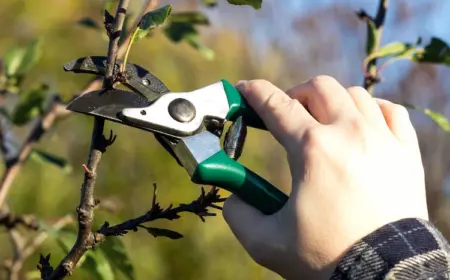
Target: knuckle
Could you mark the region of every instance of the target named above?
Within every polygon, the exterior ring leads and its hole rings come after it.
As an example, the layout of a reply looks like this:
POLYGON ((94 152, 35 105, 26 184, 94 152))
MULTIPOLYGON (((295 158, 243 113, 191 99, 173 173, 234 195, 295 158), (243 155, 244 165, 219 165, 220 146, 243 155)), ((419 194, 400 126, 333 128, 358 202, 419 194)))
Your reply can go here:
POLYGON ((395 116, 403 117, 408 118, 409 118, 409 113, 407 109, 403 106, 399 104, 392 104, 392 110, 395 116))
POLYGON ((367 91, 367 90, 360 86, 353 86, 351 87, 350 87, 346 90, 351 94, 370 94, 367 91))
POLYGON ((252 92, 257 92, 262 90, 262 89, 267 87, 271 85, 272 84, 268 81, 263 79, 254 79, 256 80, 251 80, 247 82, 246 87, 246 89, 252 92))
POLYGON ((292 99, 290 98, 286 95, 276 91, 272 91, 265 101, 265 107, 270 111, 275 112, 280 110, 284 110, 287 108, 292 106, 292 99))
POLYGON ((358 135, 363 135, 365 131, 366 125, 366 123, 364 119, 358 116, 354 116, 347 119, 349 120, 345 121, 347 122, 351 137, 354 137, 358 135))
POLYGON ((310 81, 309 82, 311 86, 319 90, 323 89, 327 89, 331 87, 335 86, 339 84, 337 80, 334 78, 330 76, 326 75, 320 75, 310 79, 310 81))
POLYGON ((320 127, 311 127, 306 130, 302 136, 301 142, 302 141, 305 152, 309 152, 315 150, 324 148, 325 142, 325 136, 322 128, 320 127))

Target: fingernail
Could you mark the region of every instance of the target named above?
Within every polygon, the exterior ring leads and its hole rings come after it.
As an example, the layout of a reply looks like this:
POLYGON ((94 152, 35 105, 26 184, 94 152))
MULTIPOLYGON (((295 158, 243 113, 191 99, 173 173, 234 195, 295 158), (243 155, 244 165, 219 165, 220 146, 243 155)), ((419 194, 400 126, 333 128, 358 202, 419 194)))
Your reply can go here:
POLYGON ((245 84, 249 81, 245 80, 241 80, 237 82, 235 86, 237 89, 243 89, 244 86, 245 88, 245 84))

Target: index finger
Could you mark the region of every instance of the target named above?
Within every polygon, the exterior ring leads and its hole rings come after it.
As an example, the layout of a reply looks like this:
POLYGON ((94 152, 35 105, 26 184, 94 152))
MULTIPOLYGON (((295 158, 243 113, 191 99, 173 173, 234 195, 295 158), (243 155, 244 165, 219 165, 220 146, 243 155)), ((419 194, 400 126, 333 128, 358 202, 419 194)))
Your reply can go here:
POLYGON ((253 80, 246 82, 242 82, 237 85, 237 88, 242 94, 249 104, 261 118, 265 124, 267 128, 282 145, 286 147, 290 146, 292 142, 300 138, 308 128, 318 124, 316 120, 311 116, 298 100, 293 99, 280 89, 271 83, 265 80, 253 80))

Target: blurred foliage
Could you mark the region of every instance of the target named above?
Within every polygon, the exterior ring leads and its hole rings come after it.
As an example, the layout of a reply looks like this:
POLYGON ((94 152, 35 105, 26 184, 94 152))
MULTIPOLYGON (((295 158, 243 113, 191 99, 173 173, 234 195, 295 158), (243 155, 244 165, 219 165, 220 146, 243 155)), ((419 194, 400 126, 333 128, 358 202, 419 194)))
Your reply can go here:
MULTIPOLYGON (((232 247, 222 247, 221 242, 229 243, 232 237, 220 219, 215 219, 200 228, 197 220, 187 215, 178 223, 170 224, 166 221, 154 222, 155 227, 144 228, 151 234, 131 233, 132 237, 113 237, 85 255, 72 278, 83 279, 88 275, 96 279, 149 279, 174 279, 188 270, 196 267, 195 263, 210 258, 200 251, 204 241, 210 244, 218 243, 216 250, 225 249, 230 252, 216 258, 225 260, 234 252, 251 265, 247 273, 261 275, 261 269, 252 263, 237 243, 232 247), (155 242, 151 236, 170 236, 168 240, 179 244, 168 244, 166 240, 155 242), (205 241, 210 234, 217 236, 216 240, 205 241), (181 253, 184 249, 184 248, 199 248, 181 253), (148 251, 140 245, 149 243, 148 251), (177 231, 158 227, 173 228, 177 231)), ((75 82, 65 79, 70 86, 55 86, 55 82, 61 83, 51 74, 60 71, 63 64, 74 57, 91 54, 93 49, 79 43, 76 25, 87 27, 85 34, 95 30, 98 37, 104 30, 97 16, 88 16, 80 11, 79 18, 66 23, 65 32, 68 40, 80 45, 56 54, 61 56, 57 62, 48 62, 52 47, 57 46, 50 36, 31 35, 29 41, 22 46, 15 43, 10 46, 5 55, 3 75, 2 79, 6 95, 13 93, 19 96, 10 103, 4 103, 4 114, 18 129, 19 139, 25 136, 33 121, 44 113, 47 108, 45 102, 57 90, 65 100, 82 87, 87 80, 75 82), (44 73, 41 69, 45 63, 56 63, 61 67, 44 73), (46 45, 36 40, 35 36, 54 43, 46 45), (42 83, 42 74, 50 76, 50 83, 42 83)), ((74 211, 74 206, 79 200, 76 186, 81 182, 82 172, 68 173, 72 166, 79 166, 85 160, 82 151, 87 151, 89 140, 83 134, 88 133, 90 120, 79 116, 73 116, 47 135, 30 156, 31 160, 17 179, 8 201, 15 212, 32 212, 43 219, 56 217, 60 214, 74 211), (66 172, 54 172, 42 162, 50 163, 66 172), (32 181, 31 189, 23 189, 22 184, 29 185, 32 181), (64 190, 59 189, 57 185, 64 186, 64 190)), ((125 137, 116 152, 109 152, 112 162, 105 161, 103 165, 110 171, 102 170, 99 175, 98 197, 114 195, 122 196, 120 189, 133 187, 125 201, 146 198, 144 203, 134 203, 117 215, 101 210, 97 211, 96 228, 105 220, 117 223, 147 210, 151 202, 151 192, 146 191, 153 181, 161 185, 163 203, 185 203, 199 194, 199 188, 191 183, 187 175, 159 146, 150 135, 109 124, 119 135, 143 135, 147 140, 137 150, 135 145, 127 146, 125 137), (125 170, 135 164, 134 172, 125 172, 132 176, 109 176, 114 161, 126 163, 125 170), (151 158, 157 162, 150 163, 151 158)), ((137 40, 146 37, 154 41, 162 41, 161 45, 173 49, 165 52, 170 56, 174 52, 181 54, 184 50, 171 47, 161 36, 176 37, 175 42, 183 42, 211 58, 213 51, 199 43, 201 38, 194 26, 209 23, 207 17, 198 11, 173 13, 173 20, 166 25, 165 30, 170 32, 154 32, 152 28, 163 23, 171 10, 171 6, 165 6, 160 9, 146 14, 136 30, 137 40), (177 31, 173 28, 177 24, 188 26, 190 30, 177 31)), ((51 237, 38 252, 51 252, 54 262, 60 260, 77 238, 75 228, 69 228, 59 232, 52 232, 51 237)), ((34 267, 38 259, 36 254, 28 260, 24 272, 28 278, 40 278, 34 267)), ((219 267, 195 269, 189 273, 196 279, 201 275, 214 275, 219 267)), ((149 54, 164 55, 164 48, 146 51, 144 56, 138 55, 140 46, 136 45, 136 50, 130 52, 131 57, 145 57, 149 54)), ((183 78, 178 81, 172 81, 170 86, 182 88, 183 78)), ((111 11, 113 1, 98 5, 111 11)), ((10 252, 1 249, 0 254, 4 259, 10 252)), ((205 56, 198 56, 198 63, 206 63, 205 56)), ((100 40, 97 46, 106 45, 106 40, 100 40)), ((70 10, 77 7, 68 5, 63 7, 70 10)), ((221 275, 226 279, 233 271, 221 275)), ((90 10, 100 10, 91 6, 90 10)), ((128 29, 132 20, 128 20, 128 29)), ((172 77, 165 75, 168 81, 172 77)))
MULTIPOLYGON (((30 123, 45 111, 46 101, 55 92, 67 101, 89 81, 89 77, 69 75, 62 71, 62 64, 77 57, 106 54, 106 43, 102 21, 106 10, 112 13, 117 1, 69 1, 44 0, 40 1, 6 1, 0 4, 0 21, 12 27, 0 30, 0 52, 3 58, 0 87, 13 100, 5 100, 0 110, 13 126, 18 138, 22 139, 27 135, 30 123)), ((319 44, 321 36, 332 37, 331 31, 318 33, 315 21, 328 18, 314 13, 305 16, 306 26, 316 36, 308 38, 316 45, 306 56, 308 60, 300 66, 291 63, 300 59, 295 53, 286 51, 274 43, 265 51, 263 62, 254 52, 251 39, 237 31, 214 25, 215 18, 210 16, 198 4, 228 11, 215 0, 179 1, 173 0, 173 10, 163 8, 159 11, 171 16, 161 21, 149 15, 139 26, 144 29, 162 24, 161 28, 140 33, 139 38, 147 38, 142 43, 134 44, 128 59, 152 71, 173 91, 188 91, 225 78, 232 81, 241 79, 266 78, 281 86, 290 86, 317 74, 308 69, 319 63, 313 55, 318 51, 325 57, 331 51, 327 44, 319 44), (209 27, 214 31, 201 35, 201 27, 209 27)), ((72 279, 118 279, 280 279, 276 275, 254 263, 236 240, 219 214, 204 224, 194 216, 186 215, 174 222, 157 220, 147 231, 129 233, 124 237, 113 237, 85 255, 72 279), (169 229, 173 238, 156 239, 151 236, 161 234, 160 227, 169 229), (184 238, 178 238, 174 231, 180 232, 184 238)), ((98 171, 96 195, 99 199, 118 198, 125 206, 117 213, 111 213, 103 209, 96 211, 95 230, 106 220, 113 224, 138 216, 148 210, 151 204, 154 181, 159 185, 159 196, 162 206, 190 201, 198 196, 199 187, 191 183, 188 176, 148 133, 108 122, 107 126, 117 132, 118 140, 106 153, 98 171)), ((82 115, 74 115, 59 124, 41 141, 15 182, 8 200, 10 206, 16 213, 34 213, 43 219, 54 218, 74 211, 79 199, 79 189, 83 174, 81 166, 85 161, 89 147, 92 119, 82 115)), ((356 57, 366 65, 373 59, 385 59, 379 68, 380 72, 385 70, 385 66, 399 60, 449 66, 449 46, 441 39, 434 37, 423 47, 420 39, 414 44, 394 41, 375 49, 376 30, 370 19, 367 24, 370 39, 364 43, 364 33, 359 33, 361 46, 366 43, 367 55, 356 57)), ((290 187, 289 169, 284 159, 285 153, 271 136, 263 132, 250 129, 241 162, 287 192, 290 187)), ((36 264, 39 257, 38 252, 51 252, 54 261, 62 258, 75 241, 75 228, 67 228, 59 232, 54 232, 37 253, 27 260, 24 272, 30 278, 36 278, 36 264)), ((436 174, 435 168, 428 179, 430 184, 431 213, 443 230, 450 226, 439 219, 441 211, 449 208, 435 186, 441 184, 446 171, 436 174)), ((449 132, 449 124, 444 115, 418 105, 408 105, 426 115, 443 129, 449 132)), ((425 148, 423 154, 426 170, 435 165, 436 149, 429 152, 425 148)), ((428 127, 419 131, 427 139, 441 143, 446 136, 435 137, 428 127)), ((231 4, 245 4, 260 10, 262 1, 228 0, 231 4)), ((11 258, 11 247, 1 246, 0 259, 11 258)), ((398 92, 414 92, 407 86, 413 83, 401 80, 398 92)), ((339 65, 335 73, 360 71, 339 65)), ((8 236, 1 230, 0 243, 9 244, 8 236)), ((332 62, 323 57, 325 65, 320 71, 329 70, 332 62)), ((127 29, 131 28, 132 18, 126 17, 127 29)), ((326 11, 329 19, 336 13, 331 9, 326 11)), ((402 99, 403 104, 414 103, 414 100, 402 99)), ((137 4, 131 14, 139 13, 137 4)), ((274 9, 269 0, 267 10, 274 9)), ((304 50, 308 47, 302 45, 297 48, 304 50)), ((338 49, 337 40, 333 46, 338 49)))

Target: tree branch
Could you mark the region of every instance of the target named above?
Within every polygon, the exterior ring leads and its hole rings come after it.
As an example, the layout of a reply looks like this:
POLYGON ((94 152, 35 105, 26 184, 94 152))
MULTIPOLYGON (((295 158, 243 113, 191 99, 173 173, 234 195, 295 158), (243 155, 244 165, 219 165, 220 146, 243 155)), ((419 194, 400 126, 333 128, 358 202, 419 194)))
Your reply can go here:
MULTIPOLYGON (((20 224, 32 229, 35 229, 32 217, 16 216, 6 211, 7 207, 2 207, 13 183, 36 144, 48 130, 50 130, 57 120, 67 117, 73 112, 66 110, 65 105, 61 103, 58 96, 54 96, 52 101, 47 111, 38 119, 22 146, 17 157, 8 163, 5 171, 0 180, 0 209, 5 210, 1 216, 2 221, 0 222, 11 229, 20 224)), ((47 237, 47 233, 41 232, 32 242, 29 246, 25 248, 22 254, 23 261, 31 255, 34 251, 47 237)), ((101 79, 95 78, 85 86, 79 95, 95 90, 101 86, 101 79)), ((157 4, 158 0, 149 0, 143 5, 142 14, 154 8, 157 4)), ((120 58, 125 51, 127 44, 121 44, 117 52, 120 58)), ((11 267, 20 269, 22 267, 16 264, 11 267)), ((130 39, 131 34, 128 34, 125 41, 130 39)), ((140 17, 137 17, 135 25, 139 22, 140 17)), ((61 219, 62 224, 67 220, 61 219)), ((42 256, 41 260, 46 260, 42 256)))
POLYGON ((172 208, 172 205, 163 210, 157 202, 156 195, 156 184, 154 184, 154 190, 152 206, 150 210, 143 215, 114 226, 109 226, 109 222, 105 222, 101 228, 94 234, 96 243, 100 243, 104 241, 107 236, 121 236, 126 234, 130 231, 137 231, 139 227, 149 229, 142 224, 159 219, 165 219, 172 220, 180 218, 179 214, 183 212, 189 212, 195 214, 205 223, 204 217, 209 216, 214 216, 217 214, 208 212, 208 207, 222 210, 220 206, 215 205, 215 203, 219 203, 225 201, 225 198, 221 198, 218 193, 218 189, 214 187, 206 194, 203 187, 201 190, 201 195, 195 200, 188 204, 180 204, 178 207, 172 208))
MULTIPOLYGON (((70 251, 51 274, 49 279, 61 279, 71 274, 76 265, 87 250, 91 249, 94 243, 94 236, 92 232, 92 226, 94 215, 94 208, 96 204, 94 197, 94 193, 97 171, 102 155, 106 150, 107 146, 111 145, 116 138, 111 135, 110 139, 106 139, 103 134, 104 126, 104 119, 95 116, 91 144, 87 166, 85 166, 85 172, 84 181, 81 188, 80 204, 77 208, 78 218, 78 233, 76 242, 70 251)), ((122 30, 127 8, 130 0, 121 0, 118 5, 114 21, 114 27, 113 32, 108 32, 110 37, 107 59, 108 63, 103 83, 103 88, 107 88, 112 87, 113 73, 117 55, 121 30, 122 30)))
MULTIPOLYGON (((376 28, 376 33, 374 38, 375 42, 374 41, 375 46, 372 51, 373 52, 378 50, 380 46, 382 36, 383 28, 389 3, 389 0, 380 0, 377 13, 375 18, 370 18, 365 12, 361 12, 365 15, 365 20, 373 20, 376 28)), ((377 64, 376 58, 368 63, 366 71, 366 74, 364 78, 363 86, 369 93, 373 95, 375 84, 379 82, 377 75, 377 67, 376 62, 377 64)), ((367 41, 369 41, 370 33, 367 36, 367 41)), ((372 53, 367 53, 368 56, 372 53)), ((362 16, 359 17, 362 18, 362 16)))

